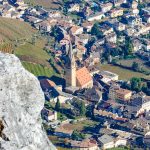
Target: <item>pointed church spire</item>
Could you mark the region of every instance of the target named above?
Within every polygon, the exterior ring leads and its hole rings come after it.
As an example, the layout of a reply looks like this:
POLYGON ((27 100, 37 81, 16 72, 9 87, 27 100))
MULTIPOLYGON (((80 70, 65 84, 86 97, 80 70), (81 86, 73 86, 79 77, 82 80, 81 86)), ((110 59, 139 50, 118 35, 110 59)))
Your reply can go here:
POLYGON ((74 86, 75 88, 76 84, 76 63, 73 51, 72 46, 71 40, 69 43, 69 51, 68 52, 69 62, 68 66, 69 64, 69 69, 68 72, 70 77, 66 80, 71 80, 69 81, 70 85, 70 86, 74 86))

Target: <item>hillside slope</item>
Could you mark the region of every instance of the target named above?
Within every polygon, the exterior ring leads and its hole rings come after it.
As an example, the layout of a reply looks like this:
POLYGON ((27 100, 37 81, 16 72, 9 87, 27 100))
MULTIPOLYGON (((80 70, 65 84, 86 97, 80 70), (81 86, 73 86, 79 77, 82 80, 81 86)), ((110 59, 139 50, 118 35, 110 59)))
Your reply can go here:
POLYGON ((50 9, 48 8, 55 9, 59 9, 59 7, 61 7, 63 0, 24 0, 24 2, 30 5, 36 5, 43 6, 45 8, 50 9))
POLYGON ((2 51, 6 53, 13 53, 19 57, 23 62, 27 62, 28 63, 23 63, 24 67, 29 71, 33 73, 37 76, 47 76, 49 77, 53 75, 57 75, 56 72, 48 61, 49 61, 50 58, 53 58, 47 52, 43 50, 47 41, 46 38, 43 37, 38 34, 38 31, 33 28, 29 24, 22 21, 17 20, 13 19, 9 19, 0 17, 0 42, 2 41, 4 42, 0 43, 0 51, 2 51), (37 73, 33 70, 38 68, 39 70, 36 71, 39 73, 37 73), (32 39, 36 36, 36 37, 33 44, 33 42, 32 39), (30 67, 33 66, 32 68, 30 67), (42 67, 42 72, 41 70, 42 67), (36 66, 37 64, 37 68, 36 66))
POLYGON ((0 17, 0 38, 1 38, 7 41, 12 41, 18 39, 25 38, 29 39, 27 38, 31 38, 32 34, 35 34, 37 31, 34 29, 28 24, 22 21, 17 20, 13 19, 4 18, 0 17))

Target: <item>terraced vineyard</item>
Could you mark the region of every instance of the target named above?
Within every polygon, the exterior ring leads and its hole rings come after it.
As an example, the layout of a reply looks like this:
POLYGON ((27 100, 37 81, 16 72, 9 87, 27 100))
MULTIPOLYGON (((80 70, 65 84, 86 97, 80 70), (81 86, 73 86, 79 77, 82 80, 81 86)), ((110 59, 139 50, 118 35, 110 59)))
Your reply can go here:
POLYGON ((51 65, 48 61, 52 56, 42 49, 46 46, 45 45, 47 42, 46 38, 42 37, 38 34, 38 31, 34 29, 28 24, 24 22, 17 20, 13 19, 9 19, 0 17, 0 51, 4 52, 5 53, 12 53, 12 52, 17 56, 18 56, 23 63, 24 67, 30 72, 34 74, 36 76, 45 76, 49 77, 53 75, 57 75, 54 70, 54 61, 51 65), (36 38, 35 43, 32 43, 32 37, 35 36, 36 34, 36 38))
POLYGON ((9 43, 5 43, 5 44, 0 45, 0 51, 2 51, 4 53, 11 53, 9 54, 13 53, 13 45, 9 43))
POLYGON ((37 32, 35 29, 34 29, 28 24, 22 21, 17 20, 13 19, 4 18, 0 17, 0 37, 5 40, 8 41, 13 41, 17 39, 23 38, 27 38, 27 39, 31 38, 31 36, 37 32))
POLYGON ((22 63, 25 68, 26 69, 30 72, 36 76, 44 76, 51 77, 52 75, 56 75, 57 77, 57 74, 53 71, 55 70, 42 66, 44 65, 37 64, 26 62, 22 62, 22 63))

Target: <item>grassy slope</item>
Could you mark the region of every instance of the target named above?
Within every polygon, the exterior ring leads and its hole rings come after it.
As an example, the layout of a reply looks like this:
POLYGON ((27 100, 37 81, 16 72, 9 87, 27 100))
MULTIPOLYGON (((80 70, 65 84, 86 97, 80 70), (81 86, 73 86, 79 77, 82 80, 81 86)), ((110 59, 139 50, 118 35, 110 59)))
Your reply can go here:
POLYGON ((125 69, 115 66, 108 64, 104 65, 102 65, 101 68, 101 70, 107 70, 115 73, 119 75, 119 79, 126 79, 124 80, 131 79, 132 77, 136 77, 150 79, 150 77, 145 75, 141 73, 136 72, 129 70, 125 69))
POLYGON ((23 66, 29 71, 36 76, 43 76, 52 77, 50 76, 55 75, 57 74, 53 71, 54 70, 43 66, 39 64, 35 64, 27 62, 22 62, 23 66))
POLYGON ((42 6, 48 9, 50 8, 54 9, 58 9, 61 5, 62 4, 62 0, 24 0, 25 2, 26 3, 30 5, 34 5, 32 6, 37 5, 42 6))
POLYGON ((5 40, 8 41, 12 41, 17 39, 18 38, 28 38, 32 36, 32 34, 36 33, 36 30, 34 29, 28 24, 18 20, 4 18, 0 17, 0 37, 5 40))
POLYGON ((55 74, 55 72, 52 68, 48 61, 51 56, 46 53, 43 49, 47 40, 42 37, 39 38, 41 39, 37 39, 35 44, 34 46, 31 42, 31 39, 33 34, 37 33, 38 32, 34 29, 28 24, 24 22, 17 20, 4 18, 0 17, 0 37, 7 43, 14 43, 15 40, 18 39, 26 38, 27 40, 27 41, 24 45, 20 45, 16 48, 14 52, 22 61, 26 61, 26 63, 23 63, 24 67, 31 72, 36 75, 43 76, 50 76, 54 74, 55 74), (41 63, 43 66, 47 66, 44 69, 41 65, 40 67, 41 63), (31 62, 35 63, 33 65, 27 62, 31 62), (37 63, 37 67, 36 65, 37 63), (33 67, 30 67, 31 66, 33 67))

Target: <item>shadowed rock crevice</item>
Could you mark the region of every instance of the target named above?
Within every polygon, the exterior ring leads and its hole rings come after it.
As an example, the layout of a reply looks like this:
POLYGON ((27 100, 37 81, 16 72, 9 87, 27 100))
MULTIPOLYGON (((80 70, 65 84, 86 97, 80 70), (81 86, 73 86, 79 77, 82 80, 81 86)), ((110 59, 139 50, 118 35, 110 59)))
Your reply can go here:
POLYGON ((3 133, 4 127, 2 120, 0 120, 0 136, 3 140, 8 141, 10 140, 8 139, 10 138, 6 137, 7 136, 3 133))

